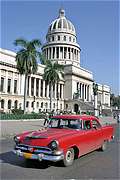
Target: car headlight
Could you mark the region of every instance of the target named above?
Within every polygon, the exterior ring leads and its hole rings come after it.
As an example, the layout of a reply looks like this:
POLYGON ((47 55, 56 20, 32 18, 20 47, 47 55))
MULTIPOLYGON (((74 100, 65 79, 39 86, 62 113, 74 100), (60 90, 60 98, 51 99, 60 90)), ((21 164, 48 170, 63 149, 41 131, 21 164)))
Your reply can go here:
POLYGON ((20 137, 18 136, 14 136, 14 141, 17 143, 21 142, 20 141, 20 137))
POLYGON ((58 141, 57 140, 53 140, 49 145, 49 147, 53 150, 57 150, 59 145, 58 141))

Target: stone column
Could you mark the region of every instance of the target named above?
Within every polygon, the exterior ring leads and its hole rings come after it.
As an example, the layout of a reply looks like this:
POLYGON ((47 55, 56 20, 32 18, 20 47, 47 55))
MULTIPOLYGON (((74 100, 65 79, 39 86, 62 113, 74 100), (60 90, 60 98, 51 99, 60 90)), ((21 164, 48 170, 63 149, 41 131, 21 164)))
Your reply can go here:
POLYGON ((39 79, 39 90, 38 95, 40 98, 41 94, 40 96, 41 92, 41 79, 39 79))
POLYGON ((63 60, 64 58, 64 52, 65 50, 63 46, 63 48, 63 60))
POLYGON ((51 59, 53 59, 53 47, 51 47, 51 59))
POLYGON ((84 101, 85 99, 85 83, 84 85, 84 101))
POLYGON ((50 59, 50 48, 48 48, 48 59, 50 59))
POLYGON ((47 98, 49 98, 49 83, 47 86, 47 98))
POLYGON ((68 60, 69 59, 68 52, 68 47, 66 47, 66 59, 68 60))
POLYGON ((43 81, 43 97, 45 97, 45 81, 43 81))
POLYGON ((55 100, 56 98, 56 92, 57 94, 56 89, 57 84, 55 84, 55 100))
POLYGON ((34 78, 34 96, 36 96, 36 78, 34 78))
POLYGON ((12 73, 11 86, 11 93, 14 94, 14 83, 15 75, 13 71, 12 73))
POLYGON ((58 47, 55 47, 55 55, 54 59, 56 59, 56 48, 58 47))
POLYGON ((8 71, 6 71, 6 75, 5 82, 5 92, 7 95, 8 91, 7 93, 8 83, 8 71))
POLYGON ((31 76, 29 76, 29 96, 31 96, 31 76))
POLYGON ((59 99, 60 97, 60 84, 58 84, 58 89, 59 99))
POLYGON ((81 91, 80 94, 81 94, 80 97, 82 100, 82 83, 80 83, 81 88, 80 86, 81 91))
POLYGON ((89 101, 89 84, 87 87, 87 101, 89 101))
POLYGON ((64 85, 62 84, 61 92, 62 94, 61 95, 61 99, 64 99, 64 85))

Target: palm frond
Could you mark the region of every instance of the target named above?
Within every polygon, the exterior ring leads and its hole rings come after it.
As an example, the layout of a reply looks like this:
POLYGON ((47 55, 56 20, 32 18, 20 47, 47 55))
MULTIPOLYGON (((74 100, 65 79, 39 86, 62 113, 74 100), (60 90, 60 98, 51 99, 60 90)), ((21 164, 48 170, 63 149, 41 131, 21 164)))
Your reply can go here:
POLYGON ((34 39, 31 41, 31 45, 32 44, 36 47, 41 47, 42 44, 40 40, 36 39, 34 39))
POLYGON ((18 40, 17 38, 14 42, 15 47, 16 46, 20 46, 26 48, 27 46, 27 42, 28 44, 27 40, 20 38, 18 40))

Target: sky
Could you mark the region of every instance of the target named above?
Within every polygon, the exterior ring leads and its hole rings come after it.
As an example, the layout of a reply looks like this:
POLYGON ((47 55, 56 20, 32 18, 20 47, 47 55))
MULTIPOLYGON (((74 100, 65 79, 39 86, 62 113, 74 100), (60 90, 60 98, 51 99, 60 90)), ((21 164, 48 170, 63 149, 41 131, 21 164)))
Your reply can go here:
POLYGON ((52 0, 46 1, 47 0, 41 1, 40 0, 34 1, 29 0, 22 1, 1 0, 1 17, 0 21, 1 25, 0 31, 1 37, 1 42, 0 47, 6 49, 11 50, 16 52, 16 48, 13 44, 14 40, 21 37, 29 40, 36 39, 34 38, 40 39, 43 44, 45 43, 45 37, 47 33, 50 23, 58 17, 58 12, 61 7, 65 10, 66 18, 72 22, 75 27, 77 35, 77 42, 80 46, 81 50, 81 54, 80 55, 81 59, 80 63, 81 67, 93 72, 94 79, 97 83, 101 84, 105 84, 111 87, 111 92, 117 95, 120 94, 120 88, 119 71, 120 67, 119 60, 119 1, 85 1, 70 1, 66 0, 62 1, 50 1, 52 0))

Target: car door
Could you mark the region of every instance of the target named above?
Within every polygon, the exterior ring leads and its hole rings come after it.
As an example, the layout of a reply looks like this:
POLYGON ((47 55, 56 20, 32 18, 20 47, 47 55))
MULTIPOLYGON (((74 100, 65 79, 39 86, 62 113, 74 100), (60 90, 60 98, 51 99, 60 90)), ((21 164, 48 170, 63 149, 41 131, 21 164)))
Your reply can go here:
POLYGON ((94 142, 95 144, 94 139, 94 135, 91 123, 91 122, 92 121, 87 119, 83 121, 83 126, 84 134, 82 138, 82 144, 81 142, 82 146, 81 149, 82 147, 82 154, 85 154, 94 150, 94 142))
POLYGON ((102 144, 103 142, 102 129, 101 125, 100 124, 96 119, 92 119, 91 123, 92 121, 92 127, 94 138, 94 143, 95 149, 99 148, 102 144))

